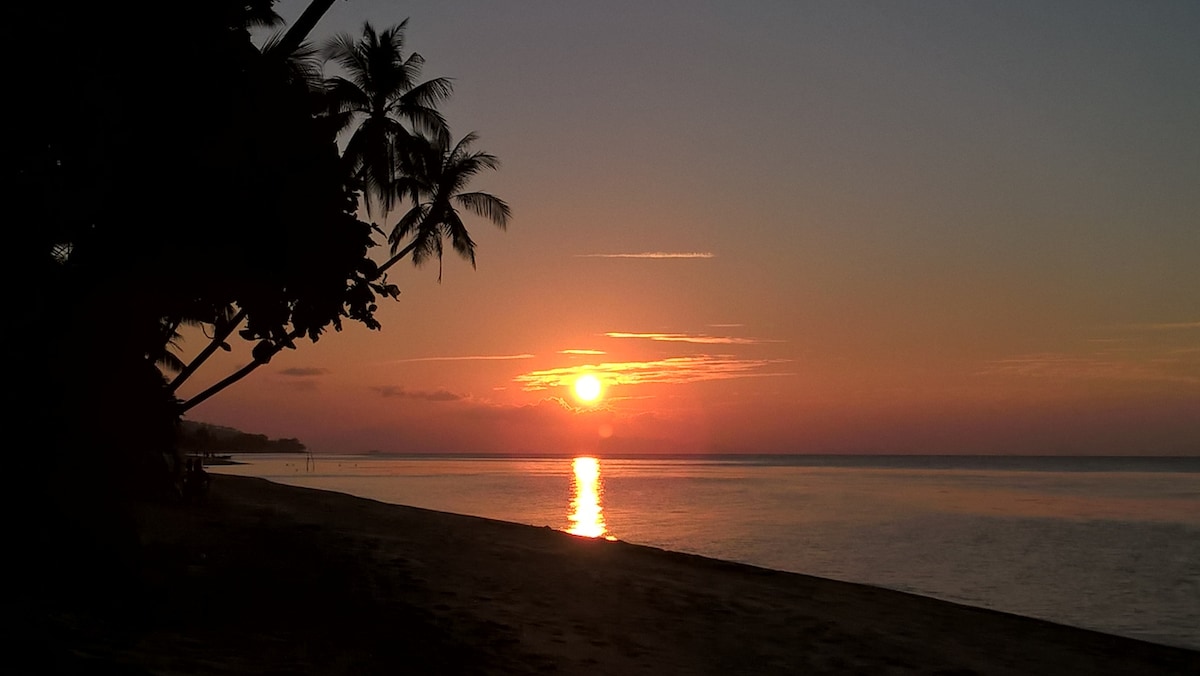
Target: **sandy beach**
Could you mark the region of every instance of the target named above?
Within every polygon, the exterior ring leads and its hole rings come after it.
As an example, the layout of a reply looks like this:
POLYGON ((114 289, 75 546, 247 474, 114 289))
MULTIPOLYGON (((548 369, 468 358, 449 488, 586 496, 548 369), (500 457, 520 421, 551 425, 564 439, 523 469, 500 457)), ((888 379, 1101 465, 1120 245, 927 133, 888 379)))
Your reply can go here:
POLYGON ((283 486, 256 479, 218 475, 203 505, 145 506, 136 512, 142 555, 140 593, 120 606, 56 604, 10 607, 8 637, 41 673, 202 674, 1014 674, 1200 674, 1200 653, 864 586, 769 570, 624 543, 580 538, 553 530, 385 504, 340 494, 283 486))

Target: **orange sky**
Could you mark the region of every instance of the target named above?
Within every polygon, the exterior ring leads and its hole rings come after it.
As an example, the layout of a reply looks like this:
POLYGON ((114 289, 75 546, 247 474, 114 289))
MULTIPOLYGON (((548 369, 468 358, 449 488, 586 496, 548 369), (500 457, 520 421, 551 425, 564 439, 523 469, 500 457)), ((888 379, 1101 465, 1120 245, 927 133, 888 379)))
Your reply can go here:
MULTIPOLYGON (((380 311, 381 333, 353 327, 288 353, 190 413, 189 418, 300 439, 317 451, 608 453, 671 452, 1200 454, 1200 117, 1200 10, 1192 3, 913 3, 558 3, 338 2, 315 33, 352 30, 367 18, 381 27, 409 17, 409 45, 426 58, 425 76, 454 76, 457 94, 446 112, 457 136, 474 129, 505 166, 473 184, 510 202, 515 216, 508 233, 474 221, 479 269, 448 258, 441 285, 435 269, 406 266, 392 276, 403 294, 380 311), (607 382, 602 404, 584 407, 570 395, 570 375, 584 368, 607 382)), ((247 351, 217 358, 180 393, 186 396, 241 365, 247 351)), ((280 14, 293 19, 303 3, 283 2, 280 14)), ((204 343, 193 334, 184 347, 189 355, 204 343)))

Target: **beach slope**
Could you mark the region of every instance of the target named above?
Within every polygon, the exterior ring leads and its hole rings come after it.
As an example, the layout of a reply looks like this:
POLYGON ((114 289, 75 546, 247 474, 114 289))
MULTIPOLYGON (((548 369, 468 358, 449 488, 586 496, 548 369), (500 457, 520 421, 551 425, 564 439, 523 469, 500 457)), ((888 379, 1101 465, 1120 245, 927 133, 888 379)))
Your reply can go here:
POLYGON ((62 608, 41 611, 24 630, 40 632, 35 642, 44 664, 61 673, 246 674, 382 674, 413 673, 526 674, 1200 674, 1200 653, 1157 645, 876 588, 775 571, 623 543, 579 538, 553 530, 385 504, 335 493, 283 486, 252 478, 216 476, 204 505, 144 507, 138 513, 143 560, 140 591, 118 612, 62 608))

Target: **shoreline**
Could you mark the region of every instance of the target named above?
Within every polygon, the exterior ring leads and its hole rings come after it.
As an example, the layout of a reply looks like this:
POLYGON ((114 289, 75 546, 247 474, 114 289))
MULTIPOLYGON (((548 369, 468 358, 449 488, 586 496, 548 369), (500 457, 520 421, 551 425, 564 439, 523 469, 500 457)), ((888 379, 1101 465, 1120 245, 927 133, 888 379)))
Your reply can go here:
POLYGON ((82 613, 71 617, 78 640, 65 647, 80 660, 141 673, 430 673, 749 674, 822 673, 959 674, 1179 674, 1200 672, 1200 653, 881 588, 790 573, 633 544, 583 538, 550 529, 389 504, 328 491, 288 486, 261 479, 217 474, 204 505, 143 507, 137 514, 144 556, 145 600, 132 627, 82 613))

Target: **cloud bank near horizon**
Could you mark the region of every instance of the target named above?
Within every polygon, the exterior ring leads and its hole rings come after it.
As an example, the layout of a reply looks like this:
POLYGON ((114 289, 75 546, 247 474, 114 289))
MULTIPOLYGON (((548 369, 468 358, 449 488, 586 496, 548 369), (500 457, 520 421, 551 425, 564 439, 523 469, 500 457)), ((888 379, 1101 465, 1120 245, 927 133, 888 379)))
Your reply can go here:
POLYGON ((439 389, 430 391, 414 390, 408 390, 401 386, 386 385, 384 386, 374 386, 370 388, 385 398, 413 399, 437 402, 452 401, 458 401, 464 399, 464 395, 457 394, 444 389, 439 389))
POLYGON ((322 375, 329 373, 329 369, 318 367, 293 367, 277 371, 278 374, 286 376, 297 377, 308 377, 322 375))
POLYGON ((708 252, 642 252, 638 253, 602 253, 578 254, 574 257, 583 258, 633 259, 711 259, 715 257, 715 254, 708 252))

